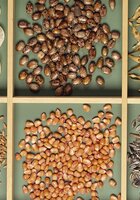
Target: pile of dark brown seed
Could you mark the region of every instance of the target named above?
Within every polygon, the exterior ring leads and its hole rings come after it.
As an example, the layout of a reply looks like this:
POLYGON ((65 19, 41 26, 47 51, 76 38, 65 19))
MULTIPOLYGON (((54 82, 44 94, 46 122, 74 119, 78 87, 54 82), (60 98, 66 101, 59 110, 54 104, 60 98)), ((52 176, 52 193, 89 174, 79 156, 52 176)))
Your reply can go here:
MULTIPOLYGON (((71 7, 65 3, 63 4, 56 0, 49 0, 49 7, 46 6, 46 0, 37 0, 37 3, 33 4, 29 1, 26 6, 26 11, 33 20, 33 25, 24 20, 18 21, 18 27, 22 29, 26 35, 30 37, 27 43, 21 40, 17 43, 16 48, 17 51, 21 51, 23 54, 19 61, 20 66, 26 66, 27 68, 21 71, 19 75, 19 80, 25 80, 27 84, 32 91, 38 91, 45 82, 44 76, 42 74, 43 71, 45 76, 49 76, 51 80, 50 81, 51 86, 55 91, 55 95, 60 96, 72 95, 73 85, 81 84, 86 85, 91 84, 92 76, 97 68, 101 70, 105 74, 111 74, 116 61, 121 59, 121 55, 115 51, 111 51, 111 57, 108 56, 109 51, 113 49, 120 36, 119 32, 115 30, 111 31, 109 25, 101 22, 107 13, 107 7, 99 0, 76 0, 71 7), (103 46, 101 51, 101 55, 95 63, 96 53, 96 49, 95 45, 99 44, 100 42, 103 46), (32 52, 37 55, 38 59, 30 60, 28 54, 32 52), (79 51, 86 48, 87 54, 80 58, 79 51), (42 20, 40 25, 37 20, 42 20), (41 64, 40 66, 39 60, 41 64)), ((102 86, 105 82, 102 76, 98 76, 96 79, 97 84, 102 86)))

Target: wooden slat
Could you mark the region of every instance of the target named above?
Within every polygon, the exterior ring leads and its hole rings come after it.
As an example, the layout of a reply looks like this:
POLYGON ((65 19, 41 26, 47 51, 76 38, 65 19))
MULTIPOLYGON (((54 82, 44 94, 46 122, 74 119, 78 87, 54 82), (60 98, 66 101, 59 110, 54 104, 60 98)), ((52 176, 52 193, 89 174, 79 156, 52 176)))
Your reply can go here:
POLYGON ((123 14, 122 31, 123 31, 122 36, 123 40, 122 41, 122 140, 121 159, 121 191, 122 195, 121 199, 123 200, 127 200, 127 104, 128 86, 128 75, 127 77, 128 71, 128 0, 123 0, 123 8, 122 10, 123 14))
POLYGON ((128 99, 128 104, 140 104, 140 97, 131 97, 129 98, 128 99))
POLYGON ((0 97, 0 103, 7 103, 7 97, 0 97))
POLYGON ((8 0, 8 49, 8 72, 7 77, 8 85, 7 92, 8 96, 7 103, 7 119, 8 123, 7 132, 7 200, 13 200, 13 165, 14 159, 13 154, 14 156, 13 141, 13 104, 12 100, 13 96, 13 56, 13 24, 14 6, 14 0, 8 0))
POLYGON ((98 104, 105 103, 109 103, 111 102, 113 104, 121 104, 122 100, 122 99, 118 97, 119 98, 115 97, 97 97, 99 98, 95 97, 68 97, 64 98, 60 97, 61 98, 55 97, 14 97, 13 99, 13 103, 61 103, 65 104, 66 103, 93 103, 98 104))

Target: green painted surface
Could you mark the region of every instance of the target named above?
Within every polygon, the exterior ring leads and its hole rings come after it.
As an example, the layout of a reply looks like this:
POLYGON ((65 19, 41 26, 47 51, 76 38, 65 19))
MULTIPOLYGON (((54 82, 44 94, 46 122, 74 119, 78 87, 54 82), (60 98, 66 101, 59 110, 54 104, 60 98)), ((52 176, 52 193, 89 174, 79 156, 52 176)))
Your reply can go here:
MULTIPOLYGON (((132 96, 140 96, 140 93, 136 90, 140 89, 140 81, 136 81, 129 78, 129 95, 132 96)), ((139 5, 140 7, 140 1, 136 0, 129 0, 129 18, 132 17, 135 11, 138 7, 139 5)), ((130 53, 132 50, 132 46, 137 42, 134 38, 131 32, 131 28, 129 25, 129 44, 128 42, 129 46, 128 49, 130 53)), ((128 69, 130 69, 132 67, 136 66, 138 63, 135 62, 130 59, 128 59, 128 69)), ((135 73, 138 72, 139 76, 140 75, 140 71, 138 70, 136 71, 132 71, 135 73)), ((140 29, 139 30, 140 32, 140 29)))
MULTIPOLYGON (((0 200, 6 200, 6 168, 5 168, 1 170, 0 177, 1 184, 0 185, 0 200)), ((4 115, 5 117, 5 121, 6 119, 6 114, 7 116, 6 109, 7 111, 6 107, 6 104, 0 104, 0 115, 4 115)), ((0 130, 2 128, 2 124, 0 121, 0 130)))
MULTIPOLYGON (((103 96, 120 96, 121 94, 121 72, 122 70, 121 61, 117 62, 116 66, 113 70, 113 72, 110 76, 106 75, 104 75, 101 71, 97 70, 94 75, 92 81, 92 83, 88 86, 78 86, 74 88, 73 96, 96 96, 94 95, 103 96), (105 78, 106 82, 105 87, 101 88, 96 85, 95 80, 97 75, 101 75, 105 78)), ((49 80, 51 79, 47 78, 45 79, 46 81, 44 86, 40 92, 36 94, 34 94, 27 89, 27 87, 24 81, 19 81, 18 79, 18 75, 19 73, 23 68, 19 66, 19 58, 20 58, 22 54, 15 51, 14 52, 14 56, 15 60, 14 67, 14 79, 15 91, 15 95, 19 96, 24 95, 30 95, 49 96, 54 95, 54 91, 50 88, 49 80)), ((15 17, 15 39, 14 44, 16 44, 19 40, 23 40, 28 41, 28 37, 24 35, 23 31, 18 28, 17 25, 18 20, 25 19, 29 21, 30 22, 32 22, 28 15, 27 15, 25 11, 25 7, 27 2, 27 0, 16 0, 15 17)), ((103 2, 107 5, 108 9, 108 13, 106 17, 102 22, 105 22, 109 24, 111 28, 111 30, 119 30, 121 33, 122 27, 122 22, 121 24, 122 16, 122 9, 121 0, 118 0, 117 3, 116 9, 113 11, 110 10, 108 6, 108 1, 104 0, 101 2, 103 2)), ((117 44, 114 49, 119 51, 121 53, 122 51, 122 47, 121 49, 122 43, 122 37, 118 40, 117 44)), ((101 48, 101 45, 96 45, 96 47, 98 51, 97 58, 99 57, 101 48)), ((30 58, 35 58, 35 55, 30 53, 30 58)), ((85 55, 86 51, 82 50, 81 55, 85 55)), ((33 0, 31 1, 34 2, 33 0)))
MULTIPOLYGON (((134 138, 129 136, 130 131, 131 132, 134 132, 134 130, 133 128, 132 130, 131 123, 140 113, 140 105, 129 105, 128 110, 128 117, 129 115, 128 120, 128 142, 132 142, 134 139, 134 138)), ((140 198, 140 189, 137 189, 132 186, 130 181, 129 178, 130 171, 128 167, 128 188, 127 190, 128 194, 128 198, 126 199, 131 200, 139 200, 140 198)))
MULTIPOLYGON (((7 80, 7 52, 7 39, 5 38, 4 42, 0 48, 0 60, 2 67, 2 73, 0 75, 0 96, 6 96, 7 80)), ((0 0, 1 15, 0 16, 0 27, 1 25, 4 30, 5 32, 5 37, 7 37, 7 0, 0 0)))
MULTIPOLYGON (((34 120, 40 117, 41 112, 45 112, 48 114, 57 108, 60 108, 64 113, 69 107, 73 108, 74 111, 77 116, 81 116, 82 115, 84 116, 86 120, 90 119, 94 116, 96 116, 98 111, 101 110, 103 105, 99 104, 99 105, 92 104, 91 107, 91 111, 88 113, 84 113, 82 109, 82 104, 69 104, 71 105, 65 104, 35 104, 16 104, 14 110, 14 141, 15 141, 14 145, 15 149, 14 150, 15 152, 19 151, 18 144, 19 141, 24 138, 24 128, 25 122, 27 119, 34 120)), ((103 189, 98 190, 99 194, 100 200, 107 200, 109 199, 109 195, 112 193, 118 194, 121 190, 121 152, 119 149, 117 152, 116 150, 116 155, 114 161, 115 162, 113 170, 114 172, 114 177, 117 181, 118 184, 116 188, 111 188, 108 184, 108 180, 107 180, 103 189)), ((29 199, 28 195, 23 195, 22 190, 22 185, 27 184, 23 181, 22 176, 23 172, 22 167, 22 161, 18 161, 14 160, 14 189, 14 200, 27 200, 29 199)), ((116 116, 121 116, 121 107, 118 105, 113 105, 113 112, 115 115, 113 119, 113 122, 116 116)), ((120 136, 121 132, 121 127, 118 127, 118 133, 120 136)), ((90 196, 85 195, 85 200, 89 200, 90 196)))

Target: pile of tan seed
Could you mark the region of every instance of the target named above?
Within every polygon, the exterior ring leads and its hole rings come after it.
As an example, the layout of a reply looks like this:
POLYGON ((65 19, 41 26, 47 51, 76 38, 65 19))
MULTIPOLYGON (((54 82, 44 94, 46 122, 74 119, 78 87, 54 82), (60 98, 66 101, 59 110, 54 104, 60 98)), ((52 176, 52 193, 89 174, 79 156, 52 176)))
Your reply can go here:
POLYGON ((4 115, 0 115, 0 124, 2 121, 2 129, 0 129, 0 171, 3 167, 4 169, 7 165, 7 126, 5 122, 4 121, 4 115))
MULTIPOLYGON (((116 149, 120 149, 120 140, 117 134, 117 126, 121 126, 121 119, 117 116, 114 123, 110 122, 114 114, 111 112, 112 106, 110 103, 103 106, 103 111, 99 111, 97 115, 90 120, 86 121, 83 116, 77 117, 72 109, 68 109, 64 114, 58 108, 47 116, 46 113, 42 113, 40 119, 36 119, 34 122, 29 120, 25 122, 25 138, 20 141, 18 145, 21 150, 20 153, 16 153, 16 160, 24 159, 22 166, 23 168, 23 178, 28 184, 23 186, 23 193, 29 193, 30 199, 41 200, 51 200, 73 200, 75 195, 78 193, 91 193, 92 200, 99 200, 97 189, 104 187, 104 181, 109 177, 109 183, 113 188, 118 184, 113 178, 113 169, 114 163, 112 159, 114 158, 116 149), (50 125, 57 126, 56 131, 52 131, 49 127, 50 125), (46 125, 42 124, 46 123, 46 125)), ((118 200, 122 197, 120 195, 111 194, 110 200, 118 200)), ((86 112, 90 112, 90 105, 84 104, 82 109, 86 112)))
MULTIPOLYGON (((115 46, 117 41, 120 37, 120 33, 116 30, 111 31, 109 25, 105 23, 102 23, 102 19, 106 16, 107 12, 106 5, 99 0, 76 0, 71 6, 66 3, 61 3, 57 0, 49 0, 49 7, 46 6, 46 0, 37 0, 37 3, 33 4, 29 1, 26 6, 26 13, 29 15, 33 22, 32 24, 25 20, 21 20, 18 22, 18 26, 26 35, 30 37, 27 43, 22 40, 19 41, 16 46, 16 50, 22 52, 23 54, 18 63, 21 67, 25 66, 26 68, 19 73, 19 79, 24 80, 32 91, 39 91, 41 87, 45 84, 45 80, 43 74, 48 77, 50 77, 50 85, 55 91, 55 95, 60 96, 64 96, 71 95, 73 90, 73 85, 86 85, 90 84, 95 71, 100 69, 102 73, 107 75, 111 74, 116 62, 121 59, 121 55, 116 51, 112 50, 115 46), (101 52, 97 60, 96 46, 102 44, 101 52), (33 52, 37 57, 37 59, 30 59, 28 53, 33 52), (82 57, 80 57, 79 53, 84 49, 88 52, 82 57), (111 56, 108 55, 110 50, 111 56)), ((106 82, 102 76, 97 76, 96 81, 99 86, 103 86, 106 82)), ((110 1, 110 6, 112 10, 115 8, 115 0, 110 1)))

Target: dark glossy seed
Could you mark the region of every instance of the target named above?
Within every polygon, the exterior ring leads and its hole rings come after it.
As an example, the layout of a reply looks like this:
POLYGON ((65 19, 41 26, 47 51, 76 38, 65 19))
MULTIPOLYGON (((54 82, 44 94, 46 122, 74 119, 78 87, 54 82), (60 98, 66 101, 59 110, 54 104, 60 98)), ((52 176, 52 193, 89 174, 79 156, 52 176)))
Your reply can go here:
POLYGON ((38 65, 38 61, 36 60, 30 60, 27 65, 28 68, 31 69, 35 69, 38 65))
POLYGON ((32 28, 24 28, 24 33, 28 36, 33 36, 34 32, 32 28))
POLYGON ((88 60, 88 56, 86 55, 82 57, 81 60, 81 65, 85 66, 87 64, 88 60))
POLYGON ((67 83, 64 87, 64 95, 66 96, 70 96, 72 93, 73 89, 71 84, 69 83, 67 83))
POLYGON ((32 73, 31 73, 27 75, 26 79, 26 83, 29 84, 32 82, 33 82, 34 77, 32 73))
POLYGON ((94 59, 96 56, 96 51, 95 47, 93 47, 88 51, 89 55, 89 59, 94 59))
POLYGON ((101 7, 100 11, 100 15, 101 17, 105 17, 107 14, 107 9, 104 3, 101 7))
POLYGON ((63 86, 59 86, 61 87, 56 88, 55 93, 56 96, 63 96, 64 94, 64 90, 63 86))
POLYGON ((18 23, 18 27, 22 29, 28 28, 30 23, 25 20, 20 20, 18 23))
POLYGON ((31 91, 35 92, 39 91, 40 87, 36 82, 33 82, 29 84, 28 85, 31 91))
POLYGON ((35 75, 35 79, 36 83, 40 86, 43 85, 45 81, 43 76, 41 75, 37 75, 36 77, 35 75))
POLYGON ((28 44, 29 46, 33 46, 37 44, 37 40, 36 37, 33 37, 28 40, 28 44))
POLYGON ((44 68, 44 73, 46 76, 50 76, 50 71, 51 71, 49 67, 49 66, 46 65, 44 68))
POLYGON ((42 71, 42 66, 40 66, 36 67, 33 71, 33 75, 39 75, 42 71))
POLYGON ((41 17, 41 13, 37 11, 33 13, 32 16, 32 20, 36 21, 40 19, 41 17))
POLYGON ((96 69, 96 65, 95 61, 92 61, 89 65, 88 67, 89 73, 94 73, 94 72, 96 69))
MULTIPOLYGON (((45 8, 45 4, 36 3, 35 6, 36 10, 40 12, 42 12, 44 11, 46 7, 45 8)), ((42 13, 40 13, 40 14, 41 14, 42 13)))
POLYGON ((87 76, 87 71, 86 67, 82 66, 81 66, 79 70, 79 75, 83 78, 87 76))
POLYGON ((104 32, 104 33, 109 34, 110 34, 110 28, 108 24, 104 24, 103 23, 102 28, 104 32))
POLYGON ((32 2, 29 1, 26 6, 26 13, 30 15, 33 13, 33 6, 32 2))
POLYGON ((107 47, 111 49, 114 48, 114 47, 116 43, 114 39, 110 39, 107 45, 107 47))
POLYGON ((28 70, 22 70, 19 74, 19 80, 25 80, 28 74, 28 70))
POLYGON ((41 44, 39 43, 37 43, 33 48, 32 50, 35 54, 39 52, 41 49, 41 44))
POLYGON ((100 57, 97 61, 96 66, 100 69, 103 67, 104 61, 103 57, 100 57))
POLYGON ((41 4, 45 4, 46 2, 46 0, 37 0, 37 2, 41 4))
POLYGON ((114 10, 116 5, 116 1, 114 0, 109 0, 109 5, 112 11, 113 10, 114 10))
POLYGON ((82 80, 81 77, 76 77, 76 78, 72 80, 73 85, 77 85, 81 84, 82 80))
POLYGON ((107 67, 108 66, 103 66, 101 70, 102 70, 103 73, 108 75, 109 74, 112 72, 111 68, 107 67))
POLYGON ((61 84, 60 80, 58 79, 54 80, 51 80, 50 83, 52 87, 53 89, 54 87, 54 89, 59 87, 61 84))
POLYGON ((120 53, 116 51, 112 51, 111 55, 113 59, 117 61, 121 59, 121 54, 120 53))
POLYGON ((92 76, 91 75, 87 75, 84 79, 83 77, 82 83, 85 85, 91 84, 90 83, 92 79, 92 76))
POLYGON ((18 51, 22 51, 24 49, 25 45, 26 45, 24 41, 19 41, 16 45, 16 50, 18 51))
POLYGON ((81 65, 80 64, 80 56, 77 54, 73 56, 73 63, 77 66, 81 65))
POLYGON ((108 57, 108 58, 105 59, 105 65, 110 68, 114 67, 114 63, 115 64, 113 60, 112 59, 108 57))
POLYGON ((23 66, 27 64, 29 60, 29 57, 26 55, 24 55, 20 58, 19 63, 22 67, 23 66))
POLYGON ((116 40, 120 38, 120 32, 115 30, 111 32, 111 35, 114 40, 116 40))
POLYGON ((22 51, 23 54, 29 54, 27 53, 31 52, 32 49, 31 46, 27 45, 26 44, 22 51))
POLYGON ((102 52, 102 56, 105 57, 107 56, 109 51, 107 46, 103 46, 102 49, 101 54, 102 52))
POLYGON ((35 23, 34 25, 33 23, 33 31, 37 33, 41 33, 42 32, 42 28, 40 24, 35 23))
POLYGON ((99 76, 96 78, 96 82, 99 86, 103 86, 105 83, 105 81, 103 77, 99 76))

